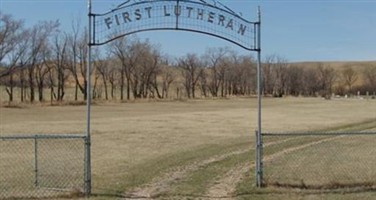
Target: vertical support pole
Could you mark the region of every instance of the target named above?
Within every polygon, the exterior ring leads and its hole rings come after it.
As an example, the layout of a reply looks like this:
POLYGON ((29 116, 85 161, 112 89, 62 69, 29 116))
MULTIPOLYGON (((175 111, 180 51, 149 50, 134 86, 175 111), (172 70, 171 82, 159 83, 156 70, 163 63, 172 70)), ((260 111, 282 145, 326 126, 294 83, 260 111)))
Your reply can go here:
POLYGON ((256 187, 259 187, 259 169, 260 171, 259 167, 260 165, 259 163, 260 159, 258 158, 260 158, 259 151, 260 153, 259 148, 259 143, 258 130, 255 130, 255 151, 256 149, 255 154, 255 171, 256 183, 256 187))
POLYGON ((34 160, 35 158, 34 162, 35 166, 34 165, 35 169, 35 183, 34 181, 35 187, 38 187, 38 145, 37 134, 34 139, 34 155, 35 153, 34 160))
POLYGON ((176 23, 175 28, 176 30, 179 29, 179 17, 181 13, 180 7, 180 3, 179 0, 177 0, 177 4, 175 8, 175 12, 174 10, 176 17, 176 23))
POLYGON ((256 134, 256 143, 257 141, 256 154, 256 186, 258 187, 262 187, 262 177, 263 173, 262 166, 262 114, 262 109, 261 111, 262 105, 262 88, 261 57, 261 14, 260 7, 258 7, 258 12, 257 33, 257 84, 258 108, 258 112, 257 116, 258 122, 256 134))
POLYGON ((85 182, 84 189, 85 194, 88 198, 91 194, 91 141, 90 128, 91 106, 91 64, 92 60, 91 57, 92 51, 91 53, 92 37, 92 1, 88 0, 88 54, 87 67, 86 71, 87 81, 86 94, 87 92, 86 115, 87 121, 86 128, 85 149, 85 171, 84 178, 85 176, 84 184, 85 182))

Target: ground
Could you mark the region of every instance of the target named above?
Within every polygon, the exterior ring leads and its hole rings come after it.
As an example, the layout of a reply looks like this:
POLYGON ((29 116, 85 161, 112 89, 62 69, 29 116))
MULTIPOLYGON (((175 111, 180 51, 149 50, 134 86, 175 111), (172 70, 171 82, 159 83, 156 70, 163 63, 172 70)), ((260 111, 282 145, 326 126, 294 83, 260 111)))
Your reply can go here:
MULTIPOLYGON (((254 184, 254 149, 257 112, 256 98, 234 98, 217 100, 200 100, 165 102, 96 103, 92 108, 92 174, 94 199, 140 198, 183 199, 342 199, 376 199, 375 188, 348 190, 318 191, 314 189, 288 188, 276 188, 272 186, 265 189, 255 189, 254 184)), ((343 165, 349 166, 340 174, 344 180, 353 180, 348 174, 358 177, 358 173, 364 177, 376 177, 373 167, 376 162, 373 156, 375 152, 374 144, 375 136, 369 138, 359 137, 325 137, 303 138, 279 137, 266 137, 264 141, 265 149, 265 177, 270 183, 283 182, 297 186, 313 186, 329 180, 324 179, 337 171, 341 171, 343 165), (307 173, 311 168, 317 171, 314 175, 307 173), (340 157, 352 153, 351 159, 340 157), (323 169, 323 165, 331 169, 336 168, 341 170, 323 169), (364 169, 359 172, 351 167, 364 169), (308 181, 301 183, 300 178, 308 181), (315 174, 321 178, 313 178, 315 174), (327 164, 320 165, 321 161, 327 164), (361 163, 359 166, 353 163, 361 163)), ((376 100, 354 99, 340 99, 326 100, 319 98, 289 98, 273 99, 263 99, 263 131, 268 132, 325 130, 354 131, 376 131, 376 100)), ((21 108, 0 108, 0 134, 83 134, 85 130, 85 106, 42 106, 38 105, 21 108)), ((368 181, 366 178, 359 181, 368 181)))

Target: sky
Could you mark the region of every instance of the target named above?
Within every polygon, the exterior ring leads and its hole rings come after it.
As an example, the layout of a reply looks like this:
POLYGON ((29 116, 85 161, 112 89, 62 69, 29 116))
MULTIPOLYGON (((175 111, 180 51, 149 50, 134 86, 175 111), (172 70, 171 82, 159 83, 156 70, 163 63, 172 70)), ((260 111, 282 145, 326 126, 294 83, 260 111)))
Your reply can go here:
MULTIPOLYGON (((376 0, 257 0, 218 0, 222 3, 251 21, 257 21, 257 7, 261 6, 262 18, 262 56, 277 54, 291 62, 312 61, 376 61, 376 0)), ((61 29, 68 32, 71 30, 71 24, 74 19, 79 19, 83 25, 87 25, 87 0, 0 0, 0 12, 13 15, 15 19, 24 19, 26 27, 31 27, 39 21, 50 20, 59 20, 61 24, 61 29)), ((174 31, 138 32, 137 37, 141 39, 149 39, 153 44, 158 44, 163 52, 175 57, 182 56, 188 53, 203 54, 207 48, 218 47, 229 47, 243 55, 249 54, 255 56, 255 52, 249 52, 233 44, 215 37, 190 32, 174 31)), ((104 13, 115 7, 125 0, 93 0, 93 13, 104 13)))

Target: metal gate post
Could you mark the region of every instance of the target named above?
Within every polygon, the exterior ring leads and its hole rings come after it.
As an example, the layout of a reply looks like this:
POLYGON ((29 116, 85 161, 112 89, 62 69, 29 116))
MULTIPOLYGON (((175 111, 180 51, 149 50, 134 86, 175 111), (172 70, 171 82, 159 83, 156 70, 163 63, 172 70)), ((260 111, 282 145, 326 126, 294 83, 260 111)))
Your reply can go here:
POLYGON ((257 33, 257 86, 258 108, 257 120, 258 120, 256 135, 256 143, 257 141, 256 148, 256 186, 258 187, 262 187, 262 76, 261 55, 261 14, 260 7, 258 7, 258 12, 257 33))
POLYGON ((91 103, 91 66, 92 58, 91 60, 92 48, 91 50, 92 42, 92 1, 88 0, 88 45, 88 57, 86 73, 87 78, 86 91, 86 101, 87 99, 86 106, 86 116, 87 122, 86 127, 85 148, 85 176, 84 174, 85 180, 85 186, 84 191, 87 198, 91 195, 91 137, 90 133, 91 103))
POLYGON ((90 156, 90 142, 87 136, 86 138, 85 136, 84 141, 85 150, 84 163, 84 192, 87 198, 88 197, 91 195, 91 173, 90 156))
POLYGON ((263 155, 263 150, 262 135, 256 129, 256 136, 255 134, 256 140, 256 157, 255 168, 256 182, 256 186, 258 187, 262 187, 263 185, 263 161, 262 163, 263 158, 262 153, 263 155))
POLYGON ((260 171, 259 165, 260 167, 259 162, 259 157, 260 159, 259 150, 259 145, 258 136, 258 132, 256 129, 255 134, 255 151, 256 149, 255 154, 255 173, 256 181, 255 179, 256 185, 256 187, 259 187, 259 169, 260 171))
POLYGON ((35 169, 34 168, 35 172, 35 182, 34 180, 35 187, 38 187, 38 143, 37 138, 38 140, 37 136, 38 138, 37 134, 34 138, 34 163, 35 167, 34 165, 35 169))

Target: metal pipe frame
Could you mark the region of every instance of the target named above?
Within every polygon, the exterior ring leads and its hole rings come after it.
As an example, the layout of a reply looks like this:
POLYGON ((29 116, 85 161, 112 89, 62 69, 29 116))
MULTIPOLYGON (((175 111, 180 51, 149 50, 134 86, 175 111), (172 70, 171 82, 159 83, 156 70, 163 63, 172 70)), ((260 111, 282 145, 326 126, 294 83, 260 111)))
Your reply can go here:
POLYGON ((256 141, 256 160, 255 164, 256 164, 255 168, 256 174, 256 186, 258 187, 262 187, 263 177, 262 161, 263 157, 262 152, 262 102, 262 76, 261 55, 261 10, 259 6, 258 9, 258 22, 256 23, 257 27, 257 97, 258 101, 257 106, 258 106, 257 119, 256 141))
POLYGON ((85 169, 84 191, 87 198, 91 195, 91 140, 90 127, 91 119, 90 121, 91 113, 91 78, 92 46, 92 0, 88 0, 88 53, 88 57, 86 73, 87 78, 86 91, 86 116, 87 120, 85 144, 85 164, 84 171, 85 169))

